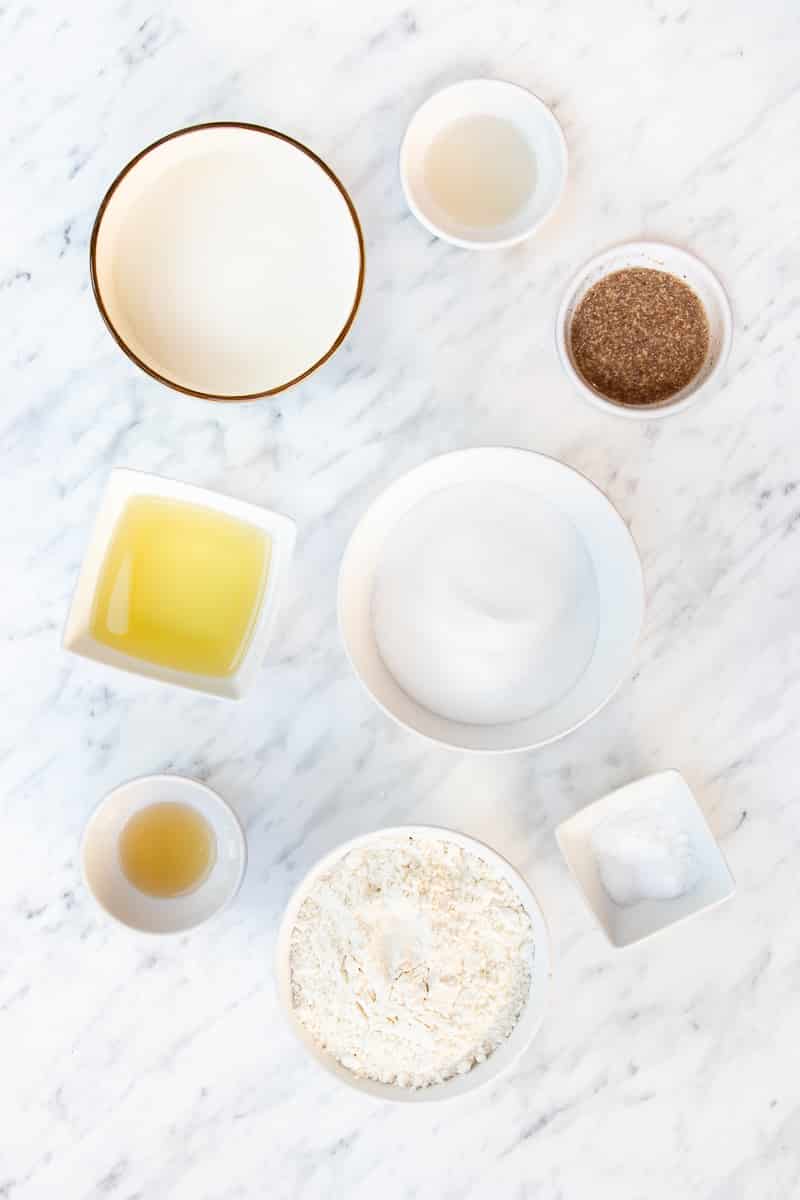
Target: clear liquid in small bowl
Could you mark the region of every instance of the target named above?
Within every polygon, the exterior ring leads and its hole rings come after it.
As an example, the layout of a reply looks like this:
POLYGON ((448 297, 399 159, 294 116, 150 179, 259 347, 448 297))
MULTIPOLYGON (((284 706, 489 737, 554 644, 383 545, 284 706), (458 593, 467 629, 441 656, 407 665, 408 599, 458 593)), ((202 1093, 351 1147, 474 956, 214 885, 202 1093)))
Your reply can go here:
POLYGON ((426 187, 433 202, 450 221, 472 228, 489 228, 501 225, 518 215, 536 186, 536 163, 534 154, 527 140, 510 121, 495 116, 479 114, 460 118, 446 125, 433 139, 425 155, 423 170, 426 187))

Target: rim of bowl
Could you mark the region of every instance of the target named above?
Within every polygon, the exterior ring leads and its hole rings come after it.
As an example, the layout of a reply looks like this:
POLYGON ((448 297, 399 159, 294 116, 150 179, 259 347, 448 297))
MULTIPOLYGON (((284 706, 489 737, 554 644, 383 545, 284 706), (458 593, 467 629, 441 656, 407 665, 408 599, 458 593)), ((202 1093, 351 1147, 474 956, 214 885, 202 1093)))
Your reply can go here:
POLYGON ((86 821, 81 835, 79 851, 81 879, 84 887, 91 897, 96 908, 117 925, 139 936, 147 937, 170 938, 187 934, 207 924, 228 908, 240 891, 246 873, 248 861, 248 846, 243 824, 232 806, 214 789, 200 780, 177 773, 159 772, 134 776, 117 784, 94 805, 86 821), (181 929, 166 929, 144 930, 130 924, 114 913, 99 900, 89 879, 86 868, 86 851, 90 831, 96 817, 114 795, 120 790, 133 784, 177 779, 182 780, 210 794, 230 817, 236 830, 241 851, 238 875, 234 886, 223 903, 206 917, 194 924, 181 929))
POLYGON ((630 675, 632 665, 641 640, 646 618, 648 599, 641 553, 627 523, 620 512, 600 486, 582 471, 553 455, 523 447, 503 446, 465 448, 436 455, 406 472, 384 488, 361 515, 351 533, 342 556, 337 584, 337 622, 340 636, 350 668, 363 691, 380 710, 400 727, 436 746, 460 753, 471 755, 498 756, 532 752, 553 744, 572 734, 600 713, 614 698, 630 675), (354 661, 343 629, 341 597, 343 568, 352 538, 372 507, 394 483, 436 459, 456 454, 467 454, 489 449, 512 450, 519 453, 532 454, 549 459, 579 476, 599 493, 626 529, 633 547, 638 567, 642 601, 642 614, 625 669, 608 694, 594 709, 562 731, 540 741, 509 748, 479 748, 461 746, 438 738, 407 723, 384 704, 367 685, 354 661))
POLYGON ((365 242, 359 217, 352 198, 340 179, 329 165, 305 144, 281 131, 249 122, 227 121, 215 121, 186 126, 164 135, 144 148, 128 161, 113 180, 102 199, 92 229, 89 248, 91 286, 95 301, 105 325, 118 346, 131 361, 153 379, 175 391, 214 402, 231 403, 256 400, 275 396, 291 388, 315 372, 338 350, 352 327, 362 299, 365 273, 365 242), (267 135, 290 144, 313 160, 333 182, 344 199, 355 228, 359 255, 359 271, 352 308, 337 338, 326 353, 300 374, 280 385, 263 391, 221 396, 191 388, 170 379, 143 361, 128 345, 116 329, 105 306, 97 276, 96 261, 97 240, 106 210, 117 188, 144 157, 165 143, 184 136, 215 128, 246 130, 267 135))
POLYGON ((417 220, 431 233, 438 238, 463 249, 486 251, 507 249, 519 244, 534 235, 550 218, 563 199, 569 172, 569 150, 564 132, 554 113, 539 95, 520 84, 507 80, 478 76, 457 81, 435 91, 416 108, 409 121, 404 134, 399 153, 399 170, 404 197, 408 207, 417 220), (406 146, 413 124, 425 107, 444 93, 456 90, 465 85, 475 83, 511 89, 523 93, 527 100, 540 108, 555 131, 559 145, 561 165, 559 185, 551 205, 541 217, 523 231, 503 239, 490 241, 465 238, 447 233, 428 218, 418 206, 408 183, 406 146))
MULTIPOLYGON (((698 256, 680 246, 666 242, 641 239, 615 243, 592 257, 573 273, 566 287, 558 309, 555 325, 556 348, 562 367, 580 396, 601 411, 634 420, 654 420, 682 412, 701 399, 708 398, 712 384, 726 365, 732 345, 733 319, 729 297, 716 273, 698 256), (720 351, 707 376, 700 384, 692 388, 692 381, 686 385, 692 389, 682 399, 673 401, 668 399, 652 406, 636 406, 620 404, 603 395, 588 383, 573 364, 567 344, 567 314, 576 294, 587 276, 606 259, 626 250, 632 253, 663 253, 684 258, 702 275, 717 297, 722 313, 722 335, 720 351)), ((617 266, 612 270, 604 271, 598 279, 625 267, 617 266)), ((674 274, 666 265, 658 268, 669 274, 674 274)))
MULTIPOLYGON (((388 838, 430 834, 445 835, 480 857, 498 862, 513 875, 515 891, 529 916, 536 914, 540 923, 546 961, 540 984, 543 990, 538 1017, 529 1035, 505 1064, 460 1090, 461 1095, 480 1089, 509 1072, 533 1043, 543 1024, 551 1003, 551 986, 553 974, 553 941, 547 918, 532 887, 514 864, 491 846, 476 837, 448 827, 430 824, 411 823, 385 827, 345 840, 315 861, 293 889, 284 907, 277 933, 273 963, 278 1002, 294 1039, 311 1059, 330 1076, 374 1100, 426 1103, 451 1099, 449 1084, 470 1078, 473 1068, 464 1076, 455 1075, 444 1081, 426 1088, 406 1089, 355 1075, 322 1048, 312 1051, 298 1028, 300 1024, 286 998, 282 981, 291 986, 289 951, 291 935, 299 908, 298 900, 325 870, 332 866, 353 849, 388 838), (290 926, 289 913, 294 909, 294 916, 290 926)), ((533 979, 525 1004, 529 1004, 534 988, 533 979)), ((513 1035, 524 1012, 524 1007, 509 1037, 513 1035)), ((491 1055, 484 1062, 491 1063, 491 1055)))

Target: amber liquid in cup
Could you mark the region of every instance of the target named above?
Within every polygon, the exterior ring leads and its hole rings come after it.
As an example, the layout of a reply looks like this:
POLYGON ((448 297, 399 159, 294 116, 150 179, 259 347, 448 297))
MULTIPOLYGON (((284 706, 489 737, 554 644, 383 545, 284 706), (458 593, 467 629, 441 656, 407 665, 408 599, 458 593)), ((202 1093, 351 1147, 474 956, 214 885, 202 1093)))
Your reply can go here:
POLYGON ((123 873, 133 887, 149 896, 159 898, 174 898, 195 890, 207 877, 212 867, 216 851, 214 834, 206 818, 192 806, 175 802, 160 802, 147 806, 131 816, 123 828, 119 841, 119 860, 123 873))

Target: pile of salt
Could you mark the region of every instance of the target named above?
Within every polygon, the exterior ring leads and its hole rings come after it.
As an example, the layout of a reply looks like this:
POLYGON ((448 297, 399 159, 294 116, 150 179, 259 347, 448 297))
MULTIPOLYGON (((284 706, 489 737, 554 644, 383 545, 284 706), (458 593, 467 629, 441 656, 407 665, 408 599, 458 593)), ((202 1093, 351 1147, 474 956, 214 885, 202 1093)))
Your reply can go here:
POLYGON ((646 900, 670 900, 683 896, 695 887, 701 875, 701 865, 691 838, 670 808, 664 806, 644 812, 629 812, 616 814, 601 823, 592 833, 591 842, 603 886, 611 899, 618 905, 627 906, 646 900))

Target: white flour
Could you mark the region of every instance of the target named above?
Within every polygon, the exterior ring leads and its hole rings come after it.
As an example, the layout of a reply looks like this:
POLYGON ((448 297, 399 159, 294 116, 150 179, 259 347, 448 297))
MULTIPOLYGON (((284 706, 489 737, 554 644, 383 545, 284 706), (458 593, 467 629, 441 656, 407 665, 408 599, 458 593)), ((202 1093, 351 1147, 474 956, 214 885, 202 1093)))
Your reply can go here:
POLYGON ((351 851, 318 881, 300 909, 291 939, 290 956, 293 1002, 297 1016, 319 1045, 355 1074, 404 1087, 425 1087, 465 1072, 492 1053, 513 1030, 530 991, 534 948, 530 920, 511 886, 492 866, 457 845, 423 837, 410 837, 351 851))

